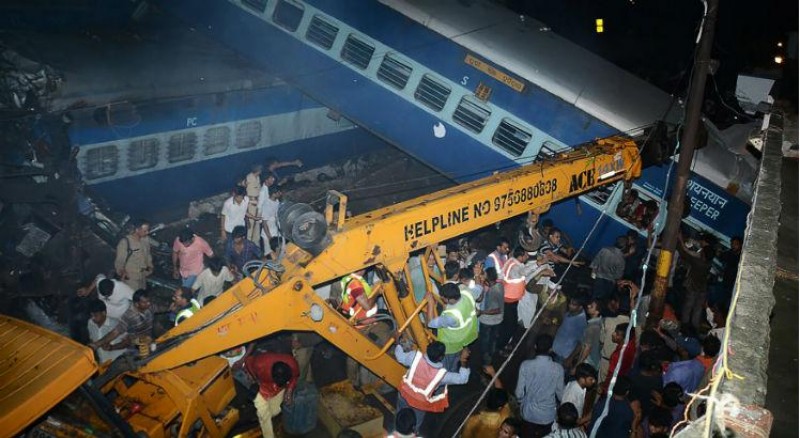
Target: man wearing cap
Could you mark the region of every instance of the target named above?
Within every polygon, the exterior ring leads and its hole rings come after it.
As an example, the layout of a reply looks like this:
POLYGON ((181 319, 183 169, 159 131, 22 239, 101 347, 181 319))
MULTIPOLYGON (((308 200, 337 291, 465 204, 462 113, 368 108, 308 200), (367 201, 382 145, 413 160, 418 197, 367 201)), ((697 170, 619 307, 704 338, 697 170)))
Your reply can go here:
POLYGON ((130 234, 122 238, 116 246, 115 268, 118 278, 134 290, 147 289, 146 280, 153 270, 153 263, 150 248, 150 239, 149 241, 150 226, 149 222, 141 220, 133 221, 133 229, 130 234))
POLYGON ((255 164, 251 166, 251 170, 239 184, 245 188, 245 192, 248 199, 247 208, 247 228, 248 232, 247 239, 255 242, 259 242, 260 236, 260 231, 259 220, 257 219, 258 213, 259 197, 261 185, 261 175, 263 167, 259 164, 255 164))

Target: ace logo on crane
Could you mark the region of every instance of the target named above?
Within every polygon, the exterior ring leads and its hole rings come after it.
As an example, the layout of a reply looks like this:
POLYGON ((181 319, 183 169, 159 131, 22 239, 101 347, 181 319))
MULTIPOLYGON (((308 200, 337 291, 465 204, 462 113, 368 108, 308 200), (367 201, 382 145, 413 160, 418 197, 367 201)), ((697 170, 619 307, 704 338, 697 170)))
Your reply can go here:
POLYGON ((595 169, 588 169, 586 170, 572 175, 571 178, 569 190, 569 194, 592 186, 595 184, 595 176, 596 172, 595 169))

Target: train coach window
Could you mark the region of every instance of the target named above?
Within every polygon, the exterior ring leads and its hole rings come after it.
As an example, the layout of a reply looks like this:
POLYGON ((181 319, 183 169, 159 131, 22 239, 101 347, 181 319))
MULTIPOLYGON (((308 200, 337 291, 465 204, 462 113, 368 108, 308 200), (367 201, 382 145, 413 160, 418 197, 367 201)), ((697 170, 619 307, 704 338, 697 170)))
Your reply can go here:
POLYGON ((622 219, 630 223, 639 229, 646 230, 650 225, 656 219, 660 212, 660 204, 657 199, 634 188, 624 191, 622 197, 616 207, 616 214, 622 219))
POLYGON ((168 153, 168 161, 172 163, 190 160, 194 157, 197 144, 197 135, 193 132, 186 132, 173 135, 169 138, 168 153))
POLYGON ((327 50, 331 48, 335 40, 339 30, 339 28, 333 24, 327 21, 323 18, 315 15, 312 19, 306 33, 306 39, 319 46, 327 50))
POLYGON ((342 59, 351 64, 361 69, 366 69, 369 64, 375 50, 375 46, 353 34, 350 34, 347 38, 341 52, 342 59))
POLYGON ((292 32, 296 31, 304 14, 304 6, 300 4, 286 0, 279 0, 276 5, 272 17, 274 22, 284 28, 292 32))
POLYGON ((384 58, 378 70, 377 75, 380 80, 398 89, 402 90, 406 85, 412 72, 412 67, 399 59, 395 56, 387 53, 384 58))
POLYGON ((490 110, 477 102, 469 96, 464 96, 459 103, 453 115, 453 120, 474 133, 480 133, 483 129, 491 114, 490 110))
POLYGON ((84 174, 87 179, 95 179, 115 174, 118 168, 118 149, 116 145, 109 145, 107 146, 97 147, 87 151, 85 161, 84 174))
POLYGON ((415 98, 422 103, 438 112, 443 108, 452 90, 446 85, 438 80, 427 74, 424 74, 415 92, 415 98))
POLYGON ((538 153, 535 161, 544 161, 551 160, 561 153, 569 150, 569 148, 550 141, 544 141, 541 148, 538 153))
POLYGON ((266 8, 268 0, 242 0, 242 4, 258 12, 263 13, 266 8))
POLYGON ((204 154, 208 156, 221 153, 228 149, 230 142, 230 128, 226 126, 222 126, 220 127, 214 127, 207 130, 204 135, 204 154))
POLYGON ((261 139, 261 132, 262 126, 258 120, 245 122, 238 125, 236 129, 236 137, 235 144, 238 149, 245 149, 252 148, 258 145, 261 139))
POLYGON ((492 142, 516 157, 521 155, 530 141, 532 137, 531 133, 507 118, 502 120, 492 138, 492 142))
POLYGON ((159 140, 156 138, 147 138, 149 139, 144 139, 132 141, 128 147, 128 169, 132 171, 140 170, 155 167, 158 162, 159 152, 159 140))

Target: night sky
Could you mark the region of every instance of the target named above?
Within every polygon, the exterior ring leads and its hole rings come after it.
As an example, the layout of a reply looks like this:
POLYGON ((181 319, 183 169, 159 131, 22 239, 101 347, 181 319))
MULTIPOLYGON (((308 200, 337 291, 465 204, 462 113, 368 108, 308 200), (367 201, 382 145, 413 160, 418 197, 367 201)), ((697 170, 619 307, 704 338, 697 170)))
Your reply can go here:
MULTIPOLYGON (((519 13, 528 15, 546 23, 552 30, 670 92, 683 93, 687 84, 684 73, 691 68, 695 39, 703 8, 700 0, 637 0, 633 3, 627 0, 505 0, 507 6, 519 13), (604 18, 604 34, 595 33, 595 18, 604 18)), ((734 91, 737 73, 775 71, 774 56, 778 54, 777 41, 786 42, 786 33, 798 30, 798 2, 794 0, 776 0, 760 2, 749 0, 721 0, 712 57, 721 62, 716 78, 719 88, 725 92, 734 91)), ((794 86, 787 89, 789 94, 796 93, 796 60, 787 73, 794 86)))

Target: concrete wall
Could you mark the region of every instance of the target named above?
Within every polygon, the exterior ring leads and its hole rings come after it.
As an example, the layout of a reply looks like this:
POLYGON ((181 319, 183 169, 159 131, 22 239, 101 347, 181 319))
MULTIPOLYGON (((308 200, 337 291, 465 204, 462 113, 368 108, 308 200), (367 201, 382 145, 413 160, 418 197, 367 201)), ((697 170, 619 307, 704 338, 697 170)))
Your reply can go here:
MULTIPOLYGON (((748 222, 739 269, 741 274, 738 282, 739 296, 731 323, 728 364, 731 371, 744 379, 723 380, 716 398, 725 393, 736 396, 743 407, 735 416, 725 418, 726 427, 735 430, 740 437, 765 437, 769 435, 773 416, 761 407, 765 404, 770 337, 770 317, 775 301, 773 290, 777 260, 777 249, 779 221, 781 211, 782 119, 773 113, 765 144, 758 180, 755 189, 752 209, 748 222)), ((676 437, 703 437, 705 417, 701 417, 676 435, 676 437)))
POLYGON ((744 379, 722 381, 721 391, 736 396, 742 404, 754 404, 763 406, 765 402, 770 336, 770 316, 775 300, 772 292, 777 261, 777 243, 781 205, 782 119, 773 113, 764 149, 750 217, 745 235, 742 257, 740 261, 739 296, 730 328, 730 341, 729 368, 744 379))

